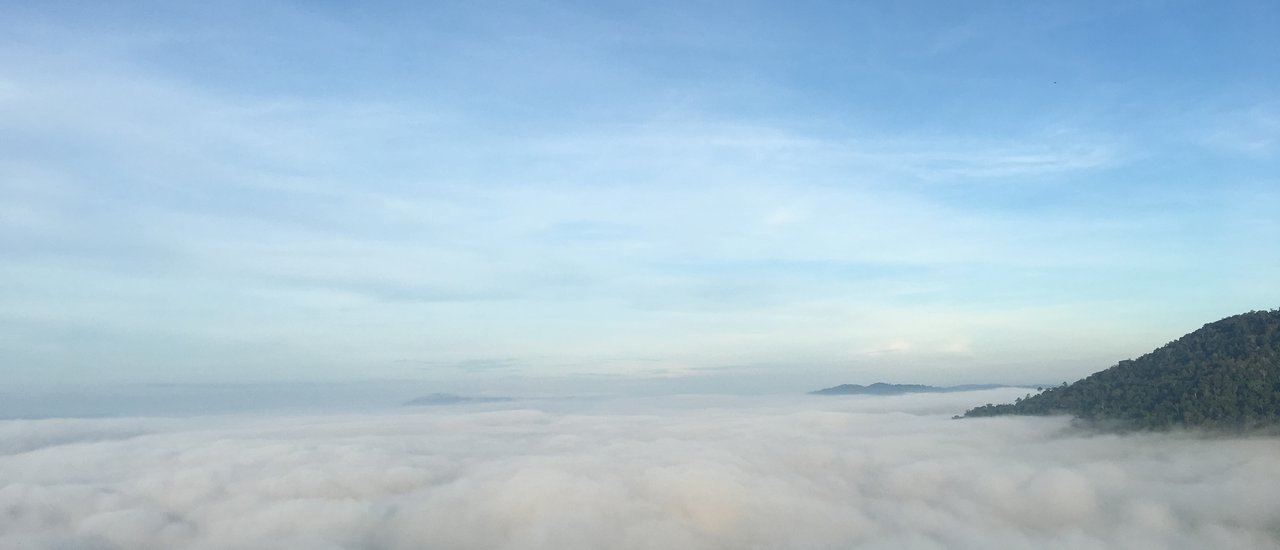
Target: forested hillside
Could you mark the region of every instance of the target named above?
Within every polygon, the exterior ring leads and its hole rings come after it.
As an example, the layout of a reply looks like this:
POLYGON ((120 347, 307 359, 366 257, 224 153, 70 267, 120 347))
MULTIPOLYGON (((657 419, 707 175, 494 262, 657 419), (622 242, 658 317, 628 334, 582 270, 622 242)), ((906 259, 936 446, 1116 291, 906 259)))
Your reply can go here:
POLYGON ((1251 312, 1226 318, 1210 324, 1137 359, 1124 361, 1072 384, 1049 389, 1011 404, 987 405, 968 410, 964 417, 1069 414, 1088 421, 1105 421, 1120 427, 1139 429, 1159 429, 1182 426, 1252 428, 1280 421, 1280 310, 1251 312))

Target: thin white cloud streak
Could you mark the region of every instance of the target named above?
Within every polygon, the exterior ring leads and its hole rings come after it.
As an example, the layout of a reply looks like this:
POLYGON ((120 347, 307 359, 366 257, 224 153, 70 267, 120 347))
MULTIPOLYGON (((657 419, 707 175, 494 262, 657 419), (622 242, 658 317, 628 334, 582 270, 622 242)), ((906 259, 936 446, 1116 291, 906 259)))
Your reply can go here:
POLYGON ((0 424, 5 444, 0 462, 0 546, 31 549, 380 548, 761 548, 1271 548, 1280 542, 1280 470, 1273 459, 1280 447, 1275 438, 1216 439, 1185 435, 1095 435, 1071 430, 1063 419, 1016 418, 952 421, 948 416, 977 401, 1009 399, 1013 391, 889 398, 796 398, 781 400, 695 397, 548 405, 541 410, 434 409, 430 412, 373 416, 13 421, 0 424))
MULTIPOLYGON (((470 283, 496 272, 505 294, 514 286, 501 270, 574 252, 539 241, 537 232, 561 223, 600 219, 634 232, 630 247, 613 250, 641 260, 659 250, 665 256, 773 258, 935 264, 1010 262, 1025 265, 1139 262, 1131 247, 1109 252, 1095 239, 1073 251, 1043 244, 1067 242, 1054 229, 1080 225, 1083 219, 994 218, 917 195, 887 190, 900 180, 1000 174, 1026 176, 1098 167, 1093 144, 1030 148, 1012 144, 900 143, 883 152, 877 140, 822 140, 773 129, 717 124, 621 125, 611 134, 560 138, 553 136, 485 137, 456 134, 469 124, 421 111, 424 107, 270 102, 248 106, 141 75, 80 80, 67 77, 21 83, 26 92, 8 110, 18 131, 27 126, 96 143, 125 170, 115 173, 118 201, 159 191, 169 198, 129 203, 137 222, 89 217, 79 229, 109 235, 156 254, 166 250, 216 259, 225 252, 237 262, 270 268, 279 250, 329 249, 346 243, 364 250, 359 258, 343 255, 319 267, 291 260, 296 270, 330 274, 364 266, 381 280, 403 271, 421 278, 424 255, 470 283), (509 170, 487 168, 493 158, 503 159, 509 170), (796 213, 779 216, 778 205, 793 204, 796 213), (204 205, 187 197, 214 197, 204 205), (245 209, 245 200, 264 204, 245 209)), ((78 213, 37 204, 6 217, 23 226, 73 221, 78 213)), ((579 271, 592 261, 576 255, 561 264, 579 271)), ((428 282, 419 285, 447 297, 454 288, 428 282)), ((76 185, 89 196, 100 194, 83 175, 76 185)), ((485 292, 459 287, 457 293, 470 296, 485 292)), ((597 265, 618 265, 614 258, 602 258, 597 265)), ((36 201, 19 193, 18 204, 36 201)))
POLYGON ((1203 142, 1210 147, 1221 149, 1259 159, 1274 159, 1277 151, 1280 147, 1280 104, 1273 102, 1265 102, 1243 108, 1227 108, 1202 116, 1207 120, 1208 130, 1202 136, 1203 142))
MULTIPOLYGON (((0 356, 30 366, 21 376, 42 377, 54 367, 76 369, 90 377, 120 370, 73 366, 106 363, 149 376, 186 371, 289 378, 412 357, 462 361, 481 353, 603 364, 599 359, 661 352, 675 366, 792 358, 831 362, 906 338, 915 352, 954 349, 963 340, 978 358, 995 359, 978 326, 1092 323, 1086 315, 1043 315, 1063 300, 1113 313, 1127 294, 1110 290, 1094 301, 1070 294, 1069 276, 1017 279, 1038 271, 1147 269, 1150 281, 1184 270, 1187 251, 1150 244, 1179 242, 1175 214, 1137 208, 1122 219, 1080 208, 1005 209, 966 205, 926 190, 1031 185, 1123 164, 1127 152, 1121 139, 1049 128, 1039 135, 972 140, 965 136, 913 138, 727 120, 695 112, 633 113, 596 125, 520 126, 431 102, 336 101, 220 94, 147 69, 125 49, 93 54, 70 46, 51 68, 15 46, 0 100, 0 132, 27 146, 0 158, 0 245, 10 252, 0 265, 8 295, 0 315, 24 330, 0 356), (977 305, 902 306, 921 294, 977 305), (95 334, 69 352, 57 337, 69 331, 95 334), (1016 288, 1034 294, 1001 300, 1016 288)), ((1042 354, 1074 354, 1078 346, 1050 336, 1042 354)), ((1101 345, 1135 354, 1130 338, 1103 335, 1101 345)))

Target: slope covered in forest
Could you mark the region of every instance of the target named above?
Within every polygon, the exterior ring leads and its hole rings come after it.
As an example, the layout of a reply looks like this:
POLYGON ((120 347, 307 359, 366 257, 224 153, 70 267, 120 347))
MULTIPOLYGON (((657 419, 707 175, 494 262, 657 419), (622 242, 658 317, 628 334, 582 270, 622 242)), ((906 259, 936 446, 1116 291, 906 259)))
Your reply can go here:
POLYGON ((1161 429, 1184 426, 1191 427, 1253 428, 1280 422, 1280 310, 1246 312, 1214 322, 1134 360, 1126 360, 1071 384, 1049 389, 1010 404, 989 404, 966 411, 965 417, 1069 414, 1086 421, 1101 422, 1127 429, 1161 429))

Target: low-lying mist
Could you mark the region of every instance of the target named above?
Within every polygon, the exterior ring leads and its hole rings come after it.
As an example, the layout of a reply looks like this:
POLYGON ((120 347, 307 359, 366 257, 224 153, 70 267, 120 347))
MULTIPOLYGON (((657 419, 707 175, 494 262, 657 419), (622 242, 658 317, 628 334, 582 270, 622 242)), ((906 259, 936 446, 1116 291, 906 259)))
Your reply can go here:
POLYGON ((372 415, 20 420, 0 422, 0 549, 494 549, 1065 548, 1280 548, 1280 438, 1211 438, 1193 434, 1102 435, 1076 430, 1063 418, 1004 418, 951 420, 950 416, 978 403, 1008 401, 1024 390, 890 397, 827 397, 763 398, 685 397, 620 400, 517 402, 372 415))

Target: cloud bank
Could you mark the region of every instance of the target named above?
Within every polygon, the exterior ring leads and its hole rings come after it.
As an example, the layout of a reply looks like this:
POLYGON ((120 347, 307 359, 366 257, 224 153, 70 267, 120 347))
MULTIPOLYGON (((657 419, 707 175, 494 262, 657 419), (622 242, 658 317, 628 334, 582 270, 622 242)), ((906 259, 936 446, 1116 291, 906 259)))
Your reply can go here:
POLYGON ((474 407, 353 416, 23 420, 0 422, 0 548, 160 549, 271 548, 325 549, 864 548, 1275 548, 1280 535, 1280 439, 1211 439, 1190 435, 1096 435, 1075 431, 1064 419, 1006 418, 954 421, 948 417, 974 402, 1012 398, 1010 389, 976 393, 878 398, 681 398, 536 403, 537 408, 474 407))

